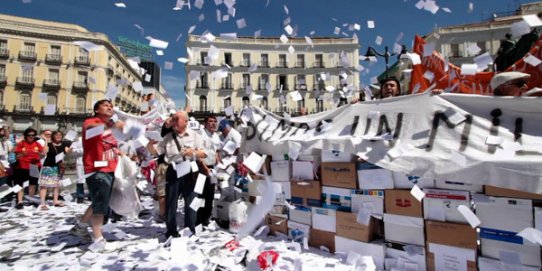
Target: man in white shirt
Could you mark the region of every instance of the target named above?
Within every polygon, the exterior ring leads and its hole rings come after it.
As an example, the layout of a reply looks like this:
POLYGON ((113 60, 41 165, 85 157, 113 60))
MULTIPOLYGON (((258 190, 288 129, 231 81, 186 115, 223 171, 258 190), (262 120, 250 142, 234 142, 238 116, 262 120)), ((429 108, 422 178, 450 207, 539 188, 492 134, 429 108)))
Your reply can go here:
POLYGON ((220 139, 217 133, 217 120, 215 115, 209 115, 204 120, 204 129, 200 130, 204 141, 205 148, 207 152, 207 157, 203 161, 208 170, 209 170, 202 195, 201 196, 205 201, 205 206, 198 212, 198 221, 202 223, 205 227, 209 224, 212 213, 213 204, 215 188, 215 184, 212 181, 212 174, 210 171, 214 168, 216 164, 220 162, 220 157, 218 151, 220 149, 221 143, 220 139))
POLYGON ((199 159, 203 159, 207 157, 202 137, 195 131, 191 129, 187 129, 188 116, 185 111, 179 111, 173 115, 171 120, 173 131, 164 136, 162 141, 158 145, 158 149, 155 149, 153 144, 148 145, 149 151, 156 156, 164 153, 164 161, 169 164, 166 174, 166 224, 167 228, 166 237, 180 237, 179 233, 177 229, 176 215, 179 195, 182 194, 184 201, 184 227, 189 227, 192 232, 195 232, 197 213, 190 206, 195 196, 194 188, 195 184, 194 172, 191 169, 191 163, 199 159))
POLYGON ((225 119, 224 119, 220 121, 218 128, 218 132, 221 132, 220 139, 225 147, 230 141, 236 144, 236 148, 235 152, 231 153, 236 155, 238 152, 238 148, 240 147, 242 138, 241 134, 235 129, 230 124, 229 120, 225 119))

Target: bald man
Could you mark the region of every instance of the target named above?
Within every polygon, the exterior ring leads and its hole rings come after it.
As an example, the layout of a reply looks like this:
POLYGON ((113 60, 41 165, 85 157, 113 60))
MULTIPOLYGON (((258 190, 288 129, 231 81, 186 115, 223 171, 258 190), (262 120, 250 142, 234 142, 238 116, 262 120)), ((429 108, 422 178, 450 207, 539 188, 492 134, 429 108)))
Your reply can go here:
POLYGON ((179 237, 179 233, 177 229, 176 217, 179 195, 182 195, 184 199, 184 227, 189 227, 192 232, 195 232, 197 212, 189 207, 195 197, 194 187, 196 182, 191 170, 187 173, 179 177, 177 170, 183 167, 182 165, 207 157, 203 139, 197 132, 191 129, 187 129, 188 117, 186 111, 177 111, 171 118, 171 125, 173 132, 166 134, 155 150, 152 146, 149 150, 156 155, 164 154, 164 161, 169 165, 166 172, 166 184, 165 188, 166 196, 166 224, 167 228, 166 237, 179 237))

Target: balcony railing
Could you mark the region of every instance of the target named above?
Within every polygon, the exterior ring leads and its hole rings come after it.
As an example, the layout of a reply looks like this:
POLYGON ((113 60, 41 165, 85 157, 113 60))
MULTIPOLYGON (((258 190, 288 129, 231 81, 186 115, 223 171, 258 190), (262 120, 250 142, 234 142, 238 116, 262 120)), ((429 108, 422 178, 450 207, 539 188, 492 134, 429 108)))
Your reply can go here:
POLYGON ((305 66, 305 62, 303 61, 301 62, 296 62, 296 68, 304 68, 305 66))
POLYGON ((90 65, 90 58, 87 56, 78 56, 76 57, 75 58, 74 63, 77 65, 86 65, 86 66, 90 65))
POLYGON ((9 50, 6 48, 0 48, 0 58, 5 59, 5 58, 9 58, 9 50))
POLYGON ((75 90, 84 90, 84 91, 88 90, 88 86, 87 82, 81 81, 75 81, 73 84, 73 85, 72 89, 75 90))
POLYGON ((296 84, 295 87, 296 90, 307 90, 307 88, 306 84, 296 84))
POLYGON ((325 63, 316 61, 313 66, 315 68, 325 68, 325 63))
POLYGON ((48 64, 56 65, 60 65, 62 62, 62 56, 58 54, 47 54, 46 57, 45 62, 48 64))
POLYGON ((313 84, 313 90, 325 90, 325 84, 313 84))
POLYGON ((201 82, 197 82, 196 87, 196 88, 201 89, 209 89, 209 87, 208 83, 204 82, 203 83, 201 82))
POLYGON ((35 61, 37 60, 37 56, 35 51, 20 51, 19 54, 19 60, 24 61, 35 61))
POLYGON ((260 67, 267 68, 269 68, 269 62, 267 61, 263 61, 260 63, 260 67))
POLYGON ((32 77, 17 77, 16 82, 17 85, 22 86, 33 87, 34 85, 34 78, 32 77))
POLYGON ((26 104, 24 105, 15 105, 13 111, 16 112, 33 112, 33 108, 30 104, 26 104))
POLYGON ((241 61, 239 65, 242 67, 249 67, 251 66, 251 62, 249 61, 241 61))
POLYGON ((281 90, 281 86, 282 88, 282 90, 289 90, 288 85, 289 84, 279 84, 276 86, 276 90, 281 90))
POLYGON ((283 61, 285 62, 279 61, 276 66, 278 68, 285 68, 289 67, 287 66, 287 62, 283 61))
POLYGON ((45 87, 58 88, 60 87, 60 80, 56 79, 45 79, 43 82, 43 86, 45 87))
POLYGON ((266 90, 266 87, 267 83, 262 83, 258 84, 258 90, 266 90))
POLYGON ((6 76, 2 74, 1 76, 0 74, 0 86, 5 86, 7 83, 7 78, 6 76))
POLYGON ((76 107, 74 108, 66 108, 65 111, 66 114, 90 114, 93 112, 89 109, 87 109, 83 107, 76 107))
POLYGON ((222 83, 221 86, 222 89, 233 89, 233 84, 230 82, 225 82, 227 83, 222 83))

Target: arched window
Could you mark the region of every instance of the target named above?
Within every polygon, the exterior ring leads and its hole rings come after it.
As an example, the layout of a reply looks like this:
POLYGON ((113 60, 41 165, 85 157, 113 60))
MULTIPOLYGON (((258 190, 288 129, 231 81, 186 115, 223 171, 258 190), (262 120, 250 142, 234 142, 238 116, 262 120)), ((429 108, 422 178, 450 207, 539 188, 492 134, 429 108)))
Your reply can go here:
POLYGON ((201 111, 207 111, 207 99, 205 95, 201 95, 199 98, 199 106, 198 110, 201 111))
POLYGON ((268 108, 268 101, 267 97, 263 97, 261 101, 261 107, 266 110, 270 110, 268 108))
POLYGON ((243 107, 249 106, 250 105, 250 101, 249 97, 245 96, 242 98, 242 101, 243 107))

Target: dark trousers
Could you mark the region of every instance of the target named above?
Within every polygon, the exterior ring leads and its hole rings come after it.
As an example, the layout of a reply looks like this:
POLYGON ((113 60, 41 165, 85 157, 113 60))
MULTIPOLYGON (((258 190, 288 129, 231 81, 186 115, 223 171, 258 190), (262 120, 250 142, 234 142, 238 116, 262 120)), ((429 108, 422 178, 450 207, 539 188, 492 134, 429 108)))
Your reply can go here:
POLYGON ((192 232, 195 232, 197 213, 190 206, 191 203, 195 196, 194 189, 195 184, 191 173, 188 174, 178 179, 174 167, 170 165, 167 169, 166 174, 166 183, 165 187, 166 197, 166 220, 167 234, 172 234, 177 232, 177 227, 176 216, 178 205, 178 199, 181 194, 184 199, 184 227, 189 227, 192 232))
POLYGON ((76 186, 76 198, 78 199, 82 199, 80 200, 84 199, 84 184, 82 183, 77 183, 76 186))
POLYGON ((209 224, 212 213, 214 196, 215 188, 215 184, 211 184, 211 177, 207 177, 205 183, 204 189, 203 190, 203 194, 197 197, 203 198, 205 200, 205 204, 204 207, 199 209, 198 214, 198 220, 197 224, 203 224, 205 227, 209 224))

